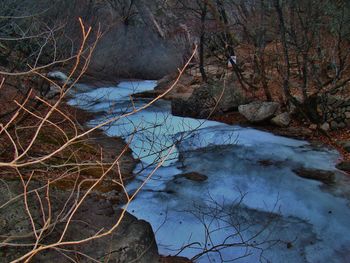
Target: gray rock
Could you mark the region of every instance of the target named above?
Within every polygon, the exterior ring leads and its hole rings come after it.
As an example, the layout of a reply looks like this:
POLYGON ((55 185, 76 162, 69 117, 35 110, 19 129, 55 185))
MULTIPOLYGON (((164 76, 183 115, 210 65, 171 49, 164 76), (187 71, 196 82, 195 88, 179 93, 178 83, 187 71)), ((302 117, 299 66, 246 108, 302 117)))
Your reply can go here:
POLYGON ((56 80, 63 82, 67 81, 68 80, 68 76, 64 73, 59 71, 53 71, 48 73, 47 72, 47 76, 49 79, 56 80))
POLYGON ((290 115, 289 117, 289 113, 285 112, 283 113, 282 113, 278 115, 271 119, 271 122, 275 125, 282 127, 286 127, 290 124, 291 120, 290 115))
POLYGON ((345 113, 345 117, 348 119, 350 119, 350 112, 348 111, 346 112, 345 113))
POLYGON ((241 114, 249 121, 255 123, 265 121, 271 119, 279 108, 279 103, 275 102, 266 102, 256 101, 249 104, 239 106, 238 109, 241 114))
POLYGON ((59 95, 61 91, 60 88, 54 85, 51 85, 49 88, 49 90, 45 95, 46 98, 51 99, 59 95))
POLYGON ((237 110, 237 109, 240 105, 245 104, 251 102, 247 98, 244 91, 242 89, 239 85, 235 86, 233 86, 229 85, 225 88, 221 86, 215 86, 213 87, 216 100, 219 101, 218 106, 218 110, 224 112, 226 112, 234 109, 237 110))
POLYGON ((330 126, 329 123, 326 122, 324 123, 319 127, 324 131, 329 131, 330 130, 330 126))
POLYGON ((339 122, 341 123, 338 123, 338 127, 342 129, 343 127, 344 129, 347 125, 343 122, 339 122))

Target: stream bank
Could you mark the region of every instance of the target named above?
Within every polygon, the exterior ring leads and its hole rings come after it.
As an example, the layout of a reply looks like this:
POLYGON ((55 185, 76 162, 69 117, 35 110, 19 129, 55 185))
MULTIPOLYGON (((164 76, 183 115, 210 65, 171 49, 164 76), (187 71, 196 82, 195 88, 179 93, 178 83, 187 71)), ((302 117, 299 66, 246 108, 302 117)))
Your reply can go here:
MULTIPOLYGON (((171 101, 172 114, 179 116, 207 119, 231 125, 238 125, 244 127, 250 127, 269 132, 278 135, 296 139, 307 140, 315 144, 323 144, 335 149, 341 153, 341 157, 339 160, 338 168, 350 174, 350 148, 346 146, 350 144, 350 129, 340 129, 324 130, 324 127, 309 123, 296 114, 295 107, 291 106, 287 106, 281 103, 276 113, 276 117, 287 115, 288 121, 282 124, 272 122, 269 118, 265 121, 259 122, 253 122, 244 117, 238 110, 239 106, 257 100, 254 96, 240 87, 232 73, 227 73, 223 84, 221 79, 214 82, 203 83, 200 75, 197 70, 191 68, 184 73, 179 82, 163 99, 171 101)), ((173 84, 176 75, 168 75, 158 81, 157 85, 154 90, 142 92, 133 95, 134 98, 154 98, 168 89, 173 84)), ((216 71, 220 70, 213 66, 208 72, 214 76, 216 71)))
MULTIPOLYGON (((28 178, 27 201, 23 197, 23 186, 16 173, 11 169, 1 169, 0 192, 0 240, 1 244, 0 253, 1 262, 10 262, 20 257, 31 250, 36 240, 32 232, 32 227, 24 203, 28 203, 32 219, 37 229, 41 228, 46 216, 50 215, 50 219, 53 224, 49 230, 44 232, 40 244, 53 244, 59 240, 67 221, 67 216, 80 198, 91 185, 88 181, 97 179, 103 172, 104 167, 93 162, 96 160, 111 163, 127 147, 127 143, 119 137, 109 137, 101 130, 96 130, 85 137, 74 143, 42 165, 42 170, 39 165, 33 168, 36 172, 32 179, 28 178), (66 171, 64 165, 71 160, 72 155, 78 163, 78 172, 68 170, 69 176, 62 176, 66 171)), ((72 258, 84 262, 90 262, 91 258, 101 261, 128 262, 160 262, 160 257, 152 228, 150 224, 126 212, 120 225, 111 235, 84 243, 64 246, 38 253, 32 260, 36 262, 71 262, 72 258)), ((76 212, 66 232, 64 241, 77 241, 94 235, 102 229, 108 229, 114 225, 122 212, 120 205, 125 203, 125 197, 122 191, 112 182, 119 174, 115 170, 108 174, 103 183, 98 185, 93 193, 88 196, 76 212)), ((61 133, 49 126, 45 126, 32 147, 32 152, 38 155, 50 153, 59 147, 64 140, 61 133)), ((79 133, 85 132, 87 128, 86 124, 98 115, 70 106, 63 102, 58 109, 74 121, 79 133)), ((133 156, 129 148, 119 160, 123 164, 119 167, 124 180, 127 182, 133 179, 133 172, 138 162, 133 156)), ((59 123, 69 137, 76 132, 61 114, 55 113, 51 116, 50 121, 59 123)), ((26 116, 20 125, 29 126, 36 120, 30 116, 26 116)), ((31 139, 30 134, 22 133, 21 139, 31 139)), ((6 153, 11 151, 2 151, 1 158, 6 159, 6 153)), ((39 105, 38 111, 45 110, 39 105)))

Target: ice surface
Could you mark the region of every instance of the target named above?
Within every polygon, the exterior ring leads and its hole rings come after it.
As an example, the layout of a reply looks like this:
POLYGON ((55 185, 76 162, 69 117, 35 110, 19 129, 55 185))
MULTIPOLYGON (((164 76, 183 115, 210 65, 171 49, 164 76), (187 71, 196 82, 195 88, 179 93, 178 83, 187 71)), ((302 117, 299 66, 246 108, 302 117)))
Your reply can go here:
MULTIPOLYGON (((158 101, 145 110, 144 110, 121 119, 104 128, 109 135, 114 136, 121 136, 125 138, 132 137, 131 146, 135 157, 139 158, 145 163, 150 164, 160 160, 168 155, 170 149, 176 140, 186 135, 181 136, 182 133, 204 127, 218 125, 214 122, 206 122, 203 120, 197 120, 190 118, 175 117, 170 114, 170 103, 166 101, 158 101)), ((144 82, 122 82, 116 88, 108 87, 96 89, 88 89, 88 92, 81 93, 71 100, 69 104, 79 106, 89 111, 98 112, 105 112, 106 114, 95 119, 90 125, 96 124, 114 117, 129 113, 150 101, 148 100, 130 100, 130 95, 136 92, 146 91, 154 88, 156 82, 152 81, 146 81, 144 82)), ((178 158, 178 150, 174 149, 165 164, 170 163, 178 158)))
MULTIPOLYGON (((151 189, 155 192, 144 192, 133 202, 129 208, 136 216, 143 218, 152 223, 153 227, 158 230, 157 237, 162 253, 168 254, 186 244, 199 241, 203 246, 205 238, 204 229, 199 220, 186 211, 195 212, 195 207, 200 205, 207 209, 211 207, 213 199, 218 203, 228 205, 236 203, 241 194, 245 194, 242 203, 242 207, 254 211, 246 220, 253 222, 258 221, 256 225, 243 232, 247 239, 259 231, 259 220, 265 222, 270 211, 282 215, 277 222, 273 221, 267 228, 270 238, 281 239, 283 244, 292 243, 294 247, 289 249, 285 246, 277 245, 263 254, 273 262, 279 262, 282 257, 284 262, 347 262, 338 257, 338 250, 349 254, 350 238, 349 220, 350 212, 348 200, 335 197, 329 192, 320 189, 321 183, 300 178, 292 172, 292 168, 303 166, 317 168, 320 162, 324 168, 331 169, 337 156, 336 152, 326 151, 302 151, 299 145, 292 148, 278 147, 277 142, 273 145, 260 143, 259 148, 242 145, 219 147, 203 148, 183 154, 181 164, 183 172, 196 171, 205 174, 209 177, 207 181, 201 183, 175 178, 179 171, 173 170, 173 178, 166 183, 153 184, 151 189), (269 167, 262 166, 258 161, 267 159, 277 162, 269 167)), ((220 255, 228 259, 244 254, 244 250, 238 247, 229 249, 220 255)), ((238 262, 255 262, 260 255, 260 251, 252 249, 255 254, 238 262)), ((156 175, 160 178, 170 178, 169 166, 167 170, 160 169, 156 175)), ((221 234, 211 241, 215 244, 220 244, 226 236, 221 230, 221 234)), ((187 249, 181 254, 190 257, 199 252, 197 249, 187 249)), ((265 230, 263 235, 257 237, 254 241, 258 244, 266 235, 265 230)), ((239 220, 239 216, 235 215, 237 225, 243 225, 239 220)), ((203 257, 199 262, 208 262, 208 258, 203 257)), ((231 227, 229 233, 235 233, 235 229, 231 227)), ((218 255, 211 255, 219 262, 218 255)), ((217 226, 213 224, 210 229, 214 230, 217 226)))
MULTIPOLYGON (((349 186, 343 183, 349 181, 333 167, 339 155, 335 151, 314 146, 305 141, 290 139, 253 129, 227 125, 211 121, 198 120, 171 116, 169 102, 159 101, 143 111, 122 119, 104 128, 108 134, 130 138, 134 136, 131 146, 135 156, 141 158, 141 162, 135 170, 139 177, 127 186, 130 192, 134 191, 154 168, 154 164, 167 154, 171 146, 175 143, 176 147, 170 158, 153 176, 143 190, 127 209, 136 216, 146 220, 152 224, 161 254, 176 254, 181 247, 192 244, 181 252, 182 256, 192 257, 219 244, 220 253, 213 251, 197 258, 197 262, 217 262, 239 258, 238 262, 347 262, 350 254, 350 229, 349 186), (296 176, 292 169, 303 167, 333 171, 337 172, 337 182, 332 186, 325 186, 321 183, 296 176), (208 175, 208 181, 196 182, 182 178, 179 174, 193 171, 208 175)), ((137 100, 130 102, 129 95, 136 91, 144 91, 154 88, 155 82, 125 82, 116 87, 89 90, 75 98, 71 103, 92 111, 105 113, 96 118, 90 125, 133 110, 146 104, 149 100, 137 100)))

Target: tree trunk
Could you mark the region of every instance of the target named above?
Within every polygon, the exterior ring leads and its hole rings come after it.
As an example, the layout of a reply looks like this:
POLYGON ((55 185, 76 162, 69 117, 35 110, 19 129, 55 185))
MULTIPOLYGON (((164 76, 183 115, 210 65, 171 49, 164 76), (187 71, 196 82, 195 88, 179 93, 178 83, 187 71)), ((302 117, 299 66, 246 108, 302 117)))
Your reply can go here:
MULTIPOLYGON (((283 88, 286 99, 294 104, 297 104, 296 100, 293 97, 290 92, 289 82, 290 80, 290 61, 287 43, 285 22, 284 20, 283 13, 279 0, 275 0, 274 2, 279 21, 280 34, 283 50, 284 57, 286 68, 286 69, 282 77, 283 77, 283 88)), ((296 105, 294 106, 298 106, 300 105, 296 105)))
POLYGON ((207 5, 208 4, 204 3, 202 8, 201 9, 201 31, 200 35, 199 52, 199 67, 203 82, 207 82, 207 76, 204 67, 204 55, 205 37, 205 23, 207 11, 207 5))
POLYGON ((234 45, 236 41, 237 42, 231 33, 228 27, 228 20, 226 12, 222 1, 220 0, 216 0, 216 4, 214 4, 212 0, 205 0, 205 2, 208 6, 214 18, 221 28, 221 38, 225 52, 225 56, 226 56, 228 60, 230 57, 235 55, 234 49, 234 45))

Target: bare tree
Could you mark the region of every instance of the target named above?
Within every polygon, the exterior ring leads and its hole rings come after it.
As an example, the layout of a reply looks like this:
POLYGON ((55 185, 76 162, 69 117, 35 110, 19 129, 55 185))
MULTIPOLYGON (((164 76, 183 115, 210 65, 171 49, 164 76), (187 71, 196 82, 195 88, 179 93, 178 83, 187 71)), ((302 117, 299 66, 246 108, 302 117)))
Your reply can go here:
MULTIPOLYGON (((1 81, 0 92, 4 92, 8 87, 6 79, 12 77, 21 78, 34 76, 45 81, 58 92, 57 96, 49 98, 43 97, 31 88, 22 101, 13 101, 16 105, 14 110, 1 118, 0 131, 0 141, 5 148, 0 153, 0 171, 13 180, 18 179, 23 190, 20 194, 9 192, 10 198, 0 205, 1 212, 6 214, 6 209, 13 204, 18 202, 23 205, 22 209, 25 213, 29 228, 19 234, 12 229, 0 235, 0 248, 17 249, 17 252, 11 255, 12 262, 30 262, 37 255, 50 250, 56 251, 71 259, 68 253, 74 253, 93 261, 98 260, 76 249, 77 246, 81 246, 88 242, 112 235, 122 222, 129 204, 136 196, 172 151, 173 147, 168 148, 168 154, 159 160, 155 167, 144 179, 141 185, 131 194, 126 190, 125 183, 129 175, 123 173, 122 165, 123 157, 128 150, 128 144, 112 159, 105 157, 103 151, 91 160, 84 160, 79 157, 80 148, 89 147, 86 142, 97 130, 118 120, 126 118, 149 107, 172 90, 182 75, 193 55, 179 73, 177 80, 163 93, 143 106, 110 118, 88 129, 84 129, 75 121, 73 116, 66 112, 61 108, 65 99, 87 70, 90 60, 102 33, 98 29, 94 38, 92 28, 85 26, 80 18, 80 27, 82 34, 82 41, 77 53, 67 58, 53 61, 47 64, 38 63, 22 71, 18 69, 14 72, 4 70, 0 70, 1 81), (115 219, 113 225, 107 228, 91 229, 92 234, 78 239, 70 239, 68 233, 76 225, 75 216, 91 195, 106 180, 120 191, 125 199, 125 205, 121 212, 115 219), (52 209, 56 206, 52 198, 52 194, 56 185, 68 179, 73 182, 72 190, 58 211, 52 209), (52 80, 46 73, 55 66, 61 65, 70 61, 71 68, 66 79, 59 81, 52 80), (49 148, 40 150, 41 138, 48 133, 55 133, 59 139, 49 148), (94 169, 98 172, 93 177, 87 178, 81 175, 88 169, 94 169), (39 209, 33 210, 32 202, 37 202, 39 209), (40 108, 33 107, 35 103, 40 103, 40 108), (26 119, 30 119, 32 123, 27 123, 26 119), (111 172, 115 177, 110 178, 111 172), (81 147, 72 147, 81 144, 81 147)), ((8 184, 1 177, 1 183, 8 184)))

